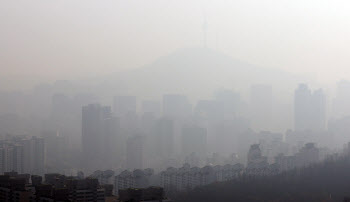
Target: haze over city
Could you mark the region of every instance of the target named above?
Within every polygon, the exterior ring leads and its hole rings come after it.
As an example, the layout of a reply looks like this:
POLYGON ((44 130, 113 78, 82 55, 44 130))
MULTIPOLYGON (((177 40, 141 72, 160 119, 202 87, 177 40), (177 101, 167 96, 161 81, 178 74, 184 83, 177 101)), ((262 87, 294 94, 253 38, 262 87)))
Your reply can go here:
POLYGON ((224 0, 220 1, 198 0, 96 1, 86 0, 66 1, 6 1, 1 1, 0 12, 0 187, 0 201, 202 201, 350 201, 350 194, 347 184, 349 180, 350 154, 350 42, 347 38, 350 33, 350 3, 346 1, 224 0))
POLYGON ((350 6, 347 1, 321 1, 316 3, 312 1, 218 1, 153 1, 132 1, 64 1, 44 2, 40 1, 30 2, 22 1, 18 2, 2 1, 0 23, 2 27, 1 37, 1 74, 7 87, 23 88, 28 82, 32 85, 40 81, 51 81, 57 79, 78 79, 100 76, 128 69, 140 67, 179 49, 202 46, 203 42, 203 22, 207 21, 207 46, 239 60, 264 67, 281 69, 310 77, 321 83, 329 83, 350 77, 348 57, 349 42, 346 38, 350 31, 347 12, 350 6), (14 82, 7 78, 20 78, 23 82, 14 82))

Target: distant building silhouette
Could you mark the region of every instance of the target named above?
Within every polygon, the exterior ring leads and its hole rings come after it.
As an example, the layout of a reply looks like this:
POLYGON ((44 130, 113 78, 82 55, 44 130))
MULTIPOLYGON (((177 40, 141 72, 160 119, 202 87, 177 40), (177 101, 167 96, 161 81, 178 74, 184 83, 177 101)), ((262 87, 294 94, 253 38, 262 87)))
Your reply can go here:
POLYGON ((144 137, 140 136, 136 135, 138 136, 130 137, 128 138, 127 143, 126 163, 126 167, 129 169, 141 169, 143 168, 143 164, 144 148, 144 137))
POLYGON ((322 89, 317 90, 312 93, 306 84, 299 84, 298 88, 295 90, 294 101, 294 118, 295 130, 314 130, 316 131, 325 130, 326 124, 326 99, 322 89))
POLYGON ((101 168, 101 166, 106 164, 113 156, 115 144, 117 143, 117 139, 118 119, 112 116, 111 108, 106 106, 102 106, 98 104, 91 104, 82 108, 82 145, 84 160, 84 165, 89 165, 89 168, 93 169, 96 168, 101 168))
POLYGON ((337 83, 337 85, 336 96, 333 102, 333 115, 337 118, 342 118, 346 116, 350 116, 350 104, 349 106, 350 100, 350 81, 347 81, 343 80, 337 83))
POLYGON ((251 145, 251 146, 248 153, 248 160, 247 167, 253 166, 257 164, 267 164, 267 158, 263 156, 262 157, 262 153, 260 149, 259 144, 253 144, 255 145, 251 145))
POLYGON ((38 138, 34 136, 31 140, 32 142, 32 144, 33 154, 31 159, 33 160, 33 174, 37 174, 42 175, 45 171, 45 143, 43 138, 38 138))
POLYGON ((259 144, 252 144, 250 148, 248 154, 248 160, 247 164, 246 173, 249 175, 268 175, 279 172, 278 171, 278 168, 273 165, 269 165, 268 160, 267 162, 267 157, 263 156, 262 155, 259 144))
POLYGON ((155 125, 154 132, 155 138, 154 136, 155 148, 155 154, 160 157, 163 158, 170 158, 174 153, 174 122, 172 119, 168 118, 162 118, 158 120, 157 120, 155 125))
POLYGON ((268 85, 258 84, 254 85, 252 85, 250 89, 250 115, 252 122, 252 127, 256 130, 258 131, 263 130, 271 130, 272 128, 273 101, 272 90, 272 86, 268 85))

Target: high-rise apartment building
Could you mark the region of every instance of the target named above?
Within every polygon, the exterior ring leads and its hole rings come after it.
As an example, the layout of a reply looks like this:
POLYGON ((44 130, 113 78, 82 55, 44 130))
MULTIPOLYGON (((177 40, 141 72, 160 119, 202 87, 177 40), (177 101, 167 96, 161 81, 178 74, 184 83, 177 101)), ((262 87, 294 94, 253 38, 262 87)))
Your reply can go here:
POLYGON ((44 174, 45 170, 45 142, 43 138, 33 137, 31 139, 11 140, 7 140, 1 141, 0 146, 0 173, 9 172, 13 171, 19 173, 28 173, 40 175, 44 174))
POLYGON ((89 167, 93 169, 102 166, 100 165, 105 165, 111 156, 111 152, 113 152, 113 147, 117 141, 117 137, 118 119, 112 116, 111 108, 106 106, 102 106, 98 104, 91 104, 82 108, 82 145, 84 160, 84 165, 90 165, 89 167))
POLYGON ((44 171, 45 165, 45 143, 43 138, 33 137, 32 140, 33 154, 32 158, 33 162, 33 174, 41 175, 44 174, 45 170, 44 171))

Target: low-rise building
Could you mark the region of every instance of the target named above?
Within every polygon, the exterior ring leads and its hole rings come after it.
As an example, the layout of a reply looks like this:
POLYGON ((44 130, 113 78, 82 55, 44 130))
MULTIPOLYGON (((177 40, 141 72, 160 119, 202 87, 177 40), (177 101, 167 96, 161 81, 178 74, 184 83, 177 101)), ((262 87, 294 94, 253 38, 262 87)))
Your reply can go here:
POLYGON ((170 202, 170 200, 165 198, 164 196, 164 192, 163 188, 159 187, 150 187, 141 189, 132 188, 121 190, 119 190, 119 198, 120 202, 125 202, 129 201, 138 202, 170 202))
POLYGON ((189 164, 185 164, 182 168, 175 168, 171 167, 164 171, 160 173, 161 183, 161 187, 163 187, 166 192, 173 191, 180 191, 189 190, 194 188, 200 186, 206 185, 214 182, 230 180, 236 178, 241 175, 244 168, 241 164, 230 165, 220 166, 221 165, 213 166, 206 166, 202 168, 194 167, 190 168, 189 164))
POLYGON ((127 170, 124 171, 115 177, 115 194, 118 194, 120 189, 137 188, 145 188, 150 186, 150 181, 151 175, 152 177, 154 173, 153 169, 146 169, 142 170, 138 169, 132 172, 127 170))

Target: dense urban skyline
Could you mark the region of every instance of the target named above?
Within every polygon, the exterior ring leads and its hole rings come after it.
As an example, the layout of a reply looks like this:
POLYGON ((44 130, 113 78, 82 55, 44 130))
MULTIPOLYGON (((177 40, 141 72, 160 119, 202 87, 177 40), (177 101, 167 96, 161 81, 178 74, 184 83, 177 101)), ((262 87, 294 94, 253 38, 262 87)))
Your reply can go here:
POLYGON ((348 188, 350 163, 350 81, 349 42, 350 2, 344 1, 236 0, 212 1, 208 0, 178 1, 151 0, 143 1, 107 1, 75 0, 20 2, 4 0, 0 7, 0 201, 102 201, 124 202, 137 201, 191 202, 202 201, 350 201, 350 192, 348 188))

